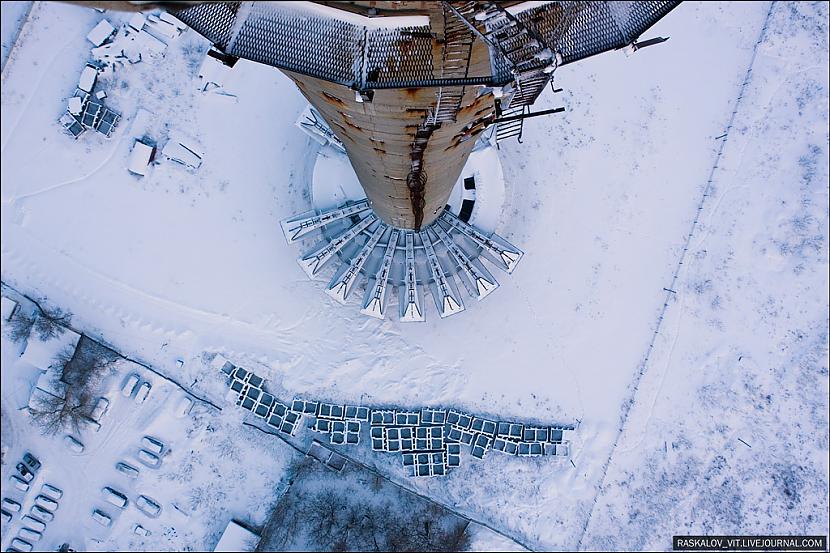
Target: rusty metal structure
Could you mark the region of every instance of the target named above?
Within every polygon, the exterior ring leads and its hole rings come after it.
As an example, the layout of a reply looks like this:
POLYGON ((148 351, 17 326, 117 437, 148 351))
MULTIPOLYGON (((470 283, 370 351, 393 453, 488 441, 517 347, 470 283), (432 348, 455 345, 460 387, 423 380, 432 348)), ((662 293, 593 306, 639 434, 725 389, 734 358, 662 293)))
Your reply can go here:
POLYGON ((304 2, 210 2, 177 10, 176 16, 209 39, 223 53, 277 67, 290 76, 342 142, 377 217, 396 228, 422 230, 439 216, 479 134, 495 123, 499 141, 521 136, 524 116, 551 80, 555 68, 605 51, 630 45, 648 28, 677 5, 676 1, 602 2, 558 2, 400 1, 304 2))
MULTIPOLYGON (((210 2, 174 9, 177 17, 213 42, 215 57, 232 61, 241 58, 278 68, 291 78, 312 106, 303 128, 317 129, 325 142, 345 152, 366 197, 352 197, 338 205, 291 217, 280 223, 289 244, 321 233, 323 238, 298 257, 297 262, 310 278, 316 278, 329 263, 336 266, 325 293, 342 304, 363 280, 362 314, 385 319, 391 290, 397 288, 400 322, 425 321, 421 287, 429 289, 441 319, 466 310, 455 279, 459 279, 471 298, 481 300, 500 286, 482 261, 511 274, 524 253, 494 232, 485 232, 473 224, 472 200, 468 197, 456 215, 447 203, 475 146, 478 152, 486 129, 489 143, 521 138, 526 118, 561 111, 565 108, 531 112, 531 107, 550 83, 556 68, 614 48, 646 46, 665 39, 636 42, 640 35, 679 3, 665 0, 624 2, 548 1, 397 1, 241 2, 210 2)), ((464 194, 475 187, 474 178, 464 177, 464 194)))

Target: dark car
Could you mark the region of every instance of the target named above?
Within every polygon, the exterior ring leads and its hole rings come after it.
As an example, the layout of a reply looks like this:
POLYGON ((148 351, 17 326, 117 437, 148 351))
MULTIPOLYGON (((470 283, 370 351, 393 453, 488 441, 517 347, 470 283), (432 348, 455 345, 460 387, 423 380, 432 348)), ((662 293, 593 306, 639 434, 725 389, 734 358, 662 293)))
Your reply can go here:
POLYGON ((21 462, 16 465, 16 469, 19 473, 22 479, 26 482, 31 482, 34 478, 34 473, 29 469, 27 465, 21 462))
POLYGON ((33 473, 38 471, 41 466, 41 462, 29 452, 26 452, 23 457, 23 461, 33 473))

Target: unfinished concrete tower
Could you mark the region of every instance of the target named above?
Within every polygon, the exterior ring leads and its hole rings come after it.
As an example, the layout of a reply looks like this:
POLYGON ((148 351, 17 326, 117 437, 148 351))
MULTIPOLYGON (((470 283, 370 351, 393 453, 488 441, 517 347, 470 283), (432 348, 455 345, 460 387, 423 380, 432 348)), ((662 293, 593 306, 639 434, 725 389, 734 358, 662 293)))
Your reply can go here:
POLYGON ((342 145, 366 196, 363 209, 342 205, 337 217, 320 213, 294 220, 286 229, 290 240, 334 222, 352 221, 341 233, 327 236, 337 250, 322 248, 325 259, 314 258, 316 268, 333 256, 353 266, 340 235, 367 240, 352 255, 363 255, 356 271, 372 278, 387 278, 399 284, 407 280, 407 253, 412 254, 412 284, 432 284, 441 316, 463 310, 460 298, 450 300, 462 309, 441 308, 454 286, 452 273, 463 272, 477 291, 475 266, 481 253, 503 259, 506 251, 513 261, 496 265, 513 267, 522 252, 492 233, 480 233, 464 220, 449 223, 455 216, 444 209, 480 134, 495 125, 494 142, 522 136, 523 120, 536 114, 529 109, 550 82, 557 67, 613 48, 636 47, 639 35, 679 3, 672 1, 615 2, 323 1, 318 2, 223 2, 202 4, 179 10, 175 15, 212 41, 221 55, 247 59, 279 68, 293 80, 342 145), (387 274, 378 276, 369 268, 384 265, 382 251, 392 251, 387 274), (479 235, 451 246, 455 235, 479 235), (493 253, 483 241, 498 245, 499 253, 493 253), (363 250, 370 242, 377 252, 363 250), (393 236, 401 242, 388 247, 393 236), (362 220, 363 228, 353 231, 362 220))

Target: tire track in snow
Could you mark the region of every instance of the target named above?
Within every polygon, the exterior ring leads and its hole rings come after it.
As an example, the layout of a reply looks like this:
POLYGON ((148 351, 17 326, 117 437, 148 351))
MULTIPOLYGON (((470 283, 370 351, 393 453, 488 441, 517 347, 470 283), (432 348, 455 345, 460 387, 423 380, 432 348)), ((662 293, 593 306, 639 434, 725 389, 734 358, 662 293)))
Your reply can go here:
MULTIPOLYGON (((733 126, 747 86, 752 79, 752 69, 756 59, 758 46, 765 40, 768 26, 777 1, 773 0, 770 4, 757 40, 753 46, 749 63, 735 101, 734 106, 714 160, 712 167, 689 232, 686 238, 671 280, 664 297, 664 302, 657 320, 654 332, 643 359, 631 385, 631 393, 623 403, 620 424, 609 455, 603 466, 600 482, 575 550, 582 550, 585 537, 600 495, 605 487, 607 472, 621 436, 626 427, 629 415, 636 399, 639 385, 647 369, 649 358, 654 348, 656 338, 660 332, 672 295, 675 286, 700 219, 704 204, 711 191, 715 172, 718 168, 719 163, 728 140, 728 135, 733 126)), ((671 348, 675 348, 676 336, 671 348)))

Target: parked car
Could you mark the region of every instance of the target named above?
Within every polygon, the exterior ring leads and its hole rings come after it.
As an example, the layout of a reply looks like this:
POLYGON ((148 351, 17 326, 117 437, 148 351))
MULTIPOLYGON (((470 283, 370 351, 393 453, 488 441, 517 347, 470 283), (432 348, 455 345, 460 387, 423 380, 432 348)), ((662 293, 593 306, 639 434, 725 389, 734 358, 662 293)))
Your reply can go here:
POLYGON ((130 397, 133 393, 138 385, 140 379, 138 374, 134 373, 127 378, 122 387, 122 394, 126 397, 130 397))
POLYGON ((64 442, 67 447, 76 454, 81 454, 84 450, 84 445, 77 439, 70 435, 66 435, 64 438, 64 442))
POLYGON ((135 505, 139 510, 148 516, 153 518, 158 517, 162 507, 153 499, 143 495, 140 495, 136 500, 135 505))
POLYGON ((16 465, 16 469, 23 480, 27 482, 31 482, 34 478, 35 474, 28 467, 25 463, 21 462, 16 465))
POLYGON ((89 418, 84 418, 80 420, 85 426, 89 428, 94 432, 100 431, 101 425, 100 423, 89 418))
POLYGON ((5 497, 2 501, 2 508, 9 512, 14 513, 20 511, 21 507, 20 503, 5 497))
POLYGON ((164 448, 164 444, 160 439, 149 436, 144 436, 142 440, 142 446, 148 451, 149 451, 157 456, 160 456, 164 448))
POLYGON ((13 484, 16 489, 25 493, 29 490, 30 486, 29 483, 19 476, 17 475, 11 475, 10 480, 13 484))
POLYGON ((128 503, 128 499, 126 495, 110 487, 103 487, 102 492, 106 501, 115 506, 122 509, 126 508, 128 503))
POLYGON ((91 515, 93 519, 104 527, 108 527, 112 525, 112 520, 110 516, 102 511, 98 509, 94 509, 91 515))
POLYGON ((152 385, 146 381, 141 384, 135 397, 135 402, 140 404, 144 402, 147 398, 150 392, 152 385))
POLYGON ((44 483, 41 487, 41 494, 52 499, 56 501, 60 500, 63 494, 62 490, 48 483, 44 483))
POLYGON ((133 533, 140 536, 145 537, 150 535, 151 533, 148 529, 144 527, 139 524, 136 524, 133 529, 133 533))
POLYGON ((12 513, 9 512, 4 509, 0 509, 0 515, 2 515, 2 521, 6 523, 10 522, 13 516, 12 513))
POLYGON ((15 551, 30 552, 34 549, 33 548, 32 544, 28 542, 18 538, 14 538, 9 546, 15 551))
POLYGON ((23 457, 23 461, 33 473, 38 471, 41 466, 41 462, 29 452, 26 452, 23 457))
POLYGON ((41 494, 36 497, 34 504, 46 510, 53 512, 58 509, 58 502, 46 496, 41 494))
POLYGON ((41 532, 37 531, 33 529, 24 527, 20 529, 18 533, 18 537, 31 543, 39 541, 42 537, 41 532))
POLYGON ((100 419, 107 413, 109 406, 109 400, 104 397, 99 397, 94 407, 90 416, 91 419, 96 422, 100 422, 100 419))
POLYGON ((156 468, 160 466, 161 462, 160 458, 154 454, 142 448, 138 453, 138 458, 142 463, 151 468, 156 468))
POLYGON ((35 518, 29 515, 22 516, 21 522, 26 525, 26 527, 30 528, 42 533, 46 530, 46 525, 42 521, 35 518))
POLYGON ((193 405, 193 401, 190 397, 186 396, 182 396, 178 402, 174 410, 174 414, 176 418, 182 418, 188 415, 191 410, 193 405))
POLYGON ((121 473, 130 478, 137 478, 139 474, 139 469, 127 463, 123 462, 118 462, 116 465, 116 469, 121 473))
POLYGON ((54 513, 41 507, 37 505, 33 505, 30 512, 34 517, 46 523, 51 522, 54 518, 54 513))

